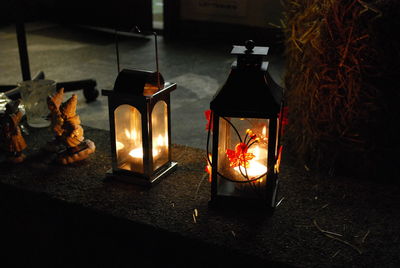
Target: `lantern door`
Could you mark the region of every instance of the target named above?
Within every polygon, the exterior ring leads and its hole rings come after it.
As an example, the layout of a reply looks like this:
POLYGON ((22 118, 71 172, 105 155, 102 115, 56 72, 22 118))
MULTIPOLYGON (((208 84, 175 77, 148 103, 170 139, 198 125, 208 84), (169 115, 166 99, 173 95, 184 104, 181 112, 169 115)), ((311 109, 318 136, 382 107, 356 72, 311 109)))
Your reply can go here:
POLYGON ((112 156, 112 169, 106 173, 109 177, 136 184, 146 186, 151 186, 172 172, 177 169, 177 163, 171 161, 171 152, 170 148, 171 144, 170 113, 170 92, 176 89, 176 84, 173 83, 163 82, 163 87, 153 92, 154 88, 150 86, 154 80, 158 78, 163 81, 161 74, 154 72, 135 70, 122 70, 118 75, 113 90, 103 90, 102 93, 109 97, 110 136, 111 140, 112 156))
POLYGON ((274 167, 273 163, 276 158, 276 124, 272 124, 274 134, 271 136, 271 123, 270 119, 247 118, 234 118, 220 117, 218 125, 217 179, 217 196, 223 196, 242 197, 254 199, 265 199, 268 175, 273 171, 274 167))
POLYGON ((142 117, 140 112, 134 107, 130 105, 124 104, 117 107, 114 112, 115 141, 116 159, 115 168, 139 173, 144 173, 143 161, 142 128, 142 117))
POLYGON ((151 114, 152 136, 152 156, 153 162, 152 167, 153 171, 157 170, 164 165, 169 162, 169 142, 168 119, 168 107, 166 101, 160 100, 154 106, 151 114))

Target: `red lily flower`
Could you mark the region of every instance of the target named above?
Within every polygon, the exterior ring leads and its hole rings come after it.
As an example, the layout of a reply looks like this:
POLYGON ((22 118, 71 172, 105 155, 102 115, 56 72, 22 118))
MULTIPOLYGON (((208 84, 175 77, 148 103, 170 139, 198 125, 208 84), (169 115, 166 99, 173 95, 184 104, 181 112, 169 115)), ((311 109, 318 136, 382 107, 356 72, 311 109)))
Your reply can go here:
POLYGON ((248 169, 249 165, 249 160, 254 159, 255 155, 251 153, 247 153, 248 147, 249 146, 244 143, 239 143, 235 146, 235 150, 228 149, 227 148, 226 153, 230 162, 230 167, 233 167, 242 166, 248 169))
POLYGON ((282 112, 278 114, 278 119, 280 119, 281 121, 281 125, 282 131, 281 129, 282 136, 284 133, 285 127, 288 123, 288 108, 286 105, 284 108, 283 106, 282 112), (281 119, 279 118, 281 117, 283 118, 281 119), (281 115, 282 113, 282 116, 281 115))
POLYGON ((213 124, 211 114, 211 110, 206 110, 205 112, 204 110, 204 114, 205 116, 207 121, 206 128, 207 131, 213 131, 213 124), (210 119, 211 121, 211 126, 210 123, 210 119))

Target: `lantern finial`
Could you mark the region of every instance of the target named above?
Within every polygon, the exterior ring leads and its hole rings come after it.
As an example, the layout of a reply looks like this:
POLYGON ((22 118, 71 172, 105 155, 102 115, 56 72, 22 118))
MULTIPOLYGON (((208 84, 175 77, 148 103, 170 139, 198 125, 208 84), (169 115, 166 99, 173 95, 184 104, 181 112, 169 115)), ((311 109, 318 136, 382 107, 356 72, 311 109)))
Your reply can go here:
POLYGON ((248 53, 252 52, 254 47, 255 47, 255 42, 252 40, 248 40, 245 42, 245 46, 247 50, 245 51, 248 53))

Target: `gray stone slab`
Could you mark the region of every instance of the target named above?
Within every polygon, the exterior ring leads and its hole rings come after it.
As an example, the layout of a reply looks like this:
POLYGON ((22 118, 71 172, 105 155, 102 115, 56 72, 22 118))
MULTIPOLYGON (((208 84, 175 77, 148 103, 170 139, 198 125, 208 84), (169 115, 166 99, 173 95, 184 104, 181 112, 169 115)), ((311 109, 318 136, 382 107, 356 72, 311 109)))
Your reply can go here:
MULTIPOLYGON (((279 194, 280 204, 273 215, 269 216, 263 211, 251 209, 239 210, 230 208, 215 210, 208 207, 210 196, 210 187, 204 171, 204 150, 174 144, 172 151, 173 159, 179 163, 178 170, 150 190, 114 181, 104 181, 105 173, 110 167, 109 135, 106 131, 85 127, 85 135, 96 143, 97 149, 94 155, 81 163, 68 166, 53 164, 48 157, 44 159, 39 150, 51 136, 46 129, 32 130, 27 138, 29 148, 27 161, 20 165, 11 166, 2 162, 0 168, 0 187, 3 200, 6 196, 9 203, 2 203, 1 208, 16 217, 20 217, 19 211, 26 207, 34 211, 38 210, 43 214, 34 222, 21 222, 6 232, 17 232, 32 225, 39 226, 46 220, 65 227, 49 227, 56 235, 42 234, 56 243, 63 232, 71 233, 78 248, 80 243, 86 246, 95 248, 112 245, 108 252, 110 258, 120 251, 126 252, 130 248, 136 248, 134 241, 128 242, 121 237, 136 238, 140 246, 155 262, 161 246, 167 253, 169 261, 191 261, 208 267, 215 260, 207 259, 217 257, 216 261, 218 265, 235 263, 254 265, 292 265, 302 267, 382 267, 395 267, 399 265, 399 219, 397 215, 400 207, 399 186, 339 177, 324 178, 313 176, 303 169, 292 166, 289 155, 284 156, 280 174, 281 184, 279 194), (53 202, 60 204, 54 216, 54 209, 39 210, 42 206, 53 208, 53 202), (193 218, 195 208, 199 217, 193 218), (15 204, 26 200, 19 207, 15 204), (64 220, 68 223, 68 228, 63 225, 64 220), (97 217, 94 212, 102 214, 97 217), (99 243, 97 247, 91 243, 99 243), (13 209, 15 205, 19 210, 13 209)), ((131 264, 143 260, 132 251, 132 260, 123 256, 124 264, 131 264)), ((67 253, 72 249, 64 248, 67 253)), ((157 264, 163 263, 159 258, 157 264)))

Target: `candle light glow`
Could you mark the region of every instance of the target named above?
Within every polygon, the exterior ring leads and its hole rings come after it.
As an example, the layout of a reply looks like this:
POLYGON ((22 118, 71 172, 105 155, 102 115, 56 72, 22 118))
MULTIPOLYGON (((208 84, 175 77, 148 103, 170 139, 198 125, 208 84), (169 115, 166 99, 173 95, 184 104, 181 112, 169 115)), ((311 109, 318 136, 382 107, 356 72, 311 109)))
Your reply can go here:
MULTIPOLYGON (((129 155, 133 158, 143 158, 143 152, 142 148, 136 148, 132 150, 129 153, 129 155)), ((159 151, 155 149, 153 149, 153 157, 157 156, 159 153, 159 151)))
MULTIPOLYGON (((167 137, 160 134, 157 138, 156 142, 156 146, 153 148, 152 153, 153 157, 156 157, 161 153, 162 149, 167 147, 168 141, 167 137)), ((133 158, 143 158, 143 149, 141 148, 136 148, 131 150, 130 149, 129 155, 133 158)), ((135 130, 130 131, 126 129, 125 131, 125 135, 126 135, 128 139, 135 140, 136 137, 137 139, 137 134, 135 130)), ((122 142, 116 141, 116 147, 117 151, 122 150, 125 146, 122 142)))
POLYGON ((246 168, 242 165, 237 165, 239 166, 234 167, 234 169, 238 174, 242 175, 246 175, 250 178, 249 179, 261 176, 267 172, 267 166, 264 165, 258 161, 262 159, 262 155, 267 155, 267 150, 259 147, 260 146, 255 146, 253 150, 249 150, 249 153, 253 153, 254 157, 253 159, 247 161, 246 168))
POLYGON ((233 169, 237 172, 237 173, 247 175, 250 179, 253 178, 254 178, 266 173, 267 171, 267 167, 257 161, 253 161, 251 160, 249 164, 249 167, 245 169, 246 168, 242 166, 238 166, 233 169), (247 170, 247 174, 246 172, 247 170))
POLYGON ((118 141, 116 141, 116 147, 117 151, 121 150, 122 149, 125 147, 124 144, 118 141))
POLYGON ((212 154, 210 153, 209 152, 208 157, 207 164, 205 170, 209 175, 209 182, 211 182, 211 178, 212 166, 211 167, 210 162, 212 162, 212 154))

